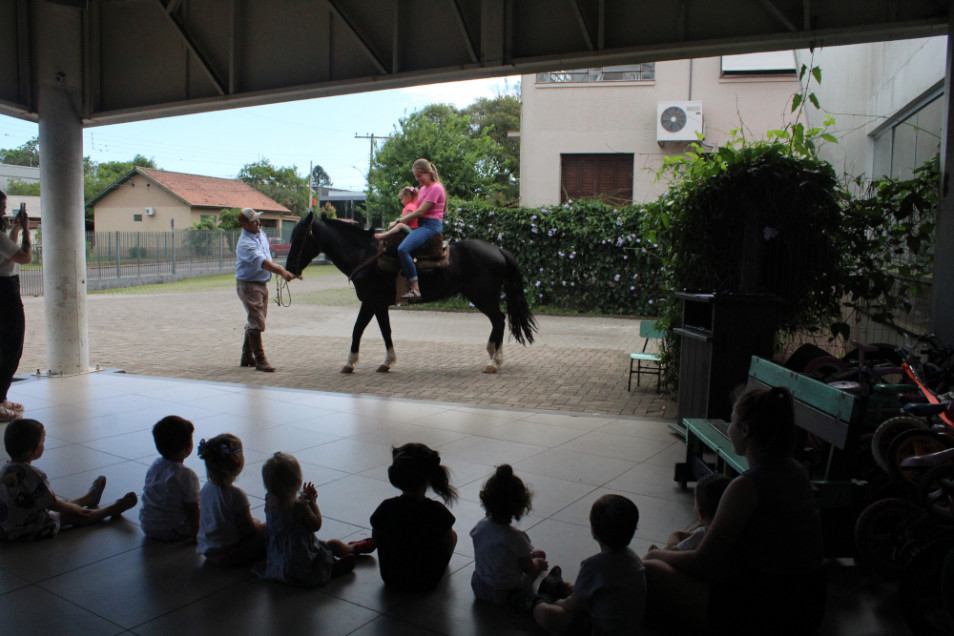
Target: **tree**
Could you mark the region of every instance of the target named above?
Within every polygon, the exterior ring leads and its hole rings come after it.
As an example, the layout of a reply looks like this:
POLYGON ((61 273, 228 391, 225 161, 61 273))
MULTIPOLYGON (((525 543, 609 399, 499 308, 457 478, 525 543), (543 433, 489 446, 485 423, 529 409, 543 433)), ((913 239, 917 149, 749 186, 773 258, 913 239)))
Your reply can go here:
POLYGON ((517 93, 501 94, 494 98, 480 98, 462 111, 471 118, 472 136, 476 138, 487 134, 496 144, 489 158, 492 182, 487 197, 489 201, 502 205, 511 204, 519 200, 519 175, 520 143, 519 137, 510 137, 509 132, 519 130, 520 122, 521 104, 517 93))
POLYGON ((485 131, 474 135, 470 118, 453 106, 445 104, 434 104, 401 119, 395 131, 376 153, 373 160, 368 207, 372 219, 398 215, 401 209, 396 195, 403 186, 413 183, 412 164, 418 158, 427 158, 436 166, 448 195, 468 200, 486 196, 493 182, 491 175, 495 142, 485 131))
POLYGON ((311 178, 312 178, 311 187, 316 190, 319 188, 329 188, 334 184, 325 170, 319 165, 315 165, 312 171, 311 178))
POLYGON ((38 137, 34 137, 16 149, 0 149, 0 163, 11 165, 38 167, 40 160, 38 142, 38 137))
POLYGON ((218 228, 222 230, 236 230, 241 229, 241 225, 239 221, 239 216, 240 210, 237 208, 224 208, 220 211, 219 218, 218 228))
POLYGON ((34 196, 40 196, 40 186, 39 182, 26 182, 17 178, 13 178, 8 181, 6 193, 9 195, 34 196))
POLYGON ((308 207, 307 192, 307 178, 299 177, 296 167, 274 167, 268 159, 263 159, 258 162, 247 164, 240 171, 237 178, 244 182, 300 216, 304 216, 307 212, 308 207))

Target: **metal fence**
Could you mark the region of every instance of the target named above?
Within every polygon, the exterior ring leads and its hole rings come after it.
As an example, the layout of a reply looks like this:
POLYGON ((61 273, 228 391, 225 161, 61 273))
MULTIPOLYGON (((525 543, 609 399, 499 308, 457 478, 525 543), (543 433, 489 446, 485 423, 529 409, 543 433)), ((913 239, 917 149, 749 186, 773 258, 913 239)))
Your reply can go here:
MULTIPOLYGON (((86 237, 87 287, 91 291, 103 289, 169 282, 185 278, 234 272, 235 262, 235 246, 241 231, 202 231, 183 229, 166 232, 87 232, 86 237)), ((42 274, 43 252, 42 244, 34 247, 34 257, 31 264, 20 268, 21 295, 43 296, 43 279, 42 274)))

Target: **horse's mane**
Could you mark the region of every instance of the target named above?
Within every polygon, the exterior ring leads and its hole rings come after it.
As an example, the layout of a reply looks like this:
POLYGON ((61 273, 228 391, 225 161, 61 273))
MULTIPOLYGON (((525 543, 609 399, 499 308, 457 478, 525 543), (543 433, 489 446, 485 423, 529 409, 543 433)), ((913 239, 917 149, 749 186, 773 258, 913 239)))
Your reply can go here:
POLYGON ((328 226, 345 234, 348 239, 363 243, 368 242, 373 238, 374 230, 366 229, 357 224, 336 219, 328 218, 323 213, 320 220, 328 225, 328 226))

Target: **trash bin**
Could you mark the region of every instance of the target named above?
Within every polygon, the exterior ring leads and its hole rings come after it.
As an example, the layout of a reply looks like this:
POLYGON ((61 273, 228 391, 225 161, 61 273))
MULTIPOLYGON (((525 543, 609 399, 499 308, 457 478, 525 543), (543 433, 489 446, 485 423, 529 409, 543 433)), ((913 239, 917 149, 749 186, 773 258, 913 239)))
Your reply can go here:
POLYGON ((718 292, 712 293, 698 293, 680 292, 675 295, 683 304, 682 326, 675 328, 673 332, 680 336, 680 359, 678 401, 678 424, 686 417, 703 417, 729 420, 731 416, 733 389, 746 383, 751 356, 755 355, 768 359, 772 358, 774 346, 775 316, 777 299, 774 295, 718 292))

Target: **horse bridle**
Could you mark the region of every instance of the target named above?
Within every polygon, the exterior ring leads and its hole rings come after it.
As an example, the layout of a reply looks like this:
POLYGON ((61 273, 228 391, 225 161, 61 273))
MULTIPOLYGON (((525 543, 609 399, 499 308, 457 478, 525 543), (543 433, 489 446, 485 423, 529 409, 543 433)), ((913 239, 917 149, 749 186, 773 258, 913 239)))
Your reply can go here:
MULTIPOLYGON (((296 257, 296 267, 299 273, 297 277, 301 280, 304 268, 301 263, 303 249, 300 249, 296 257)), ((310 239, 313 241, 315 240, 313 230, 313 225, 314 221, 308 224, 307 230, 305 235, 305 239, 310 239)), ((320 251, 320 244, 319 247, 319 253, 320 251)))

